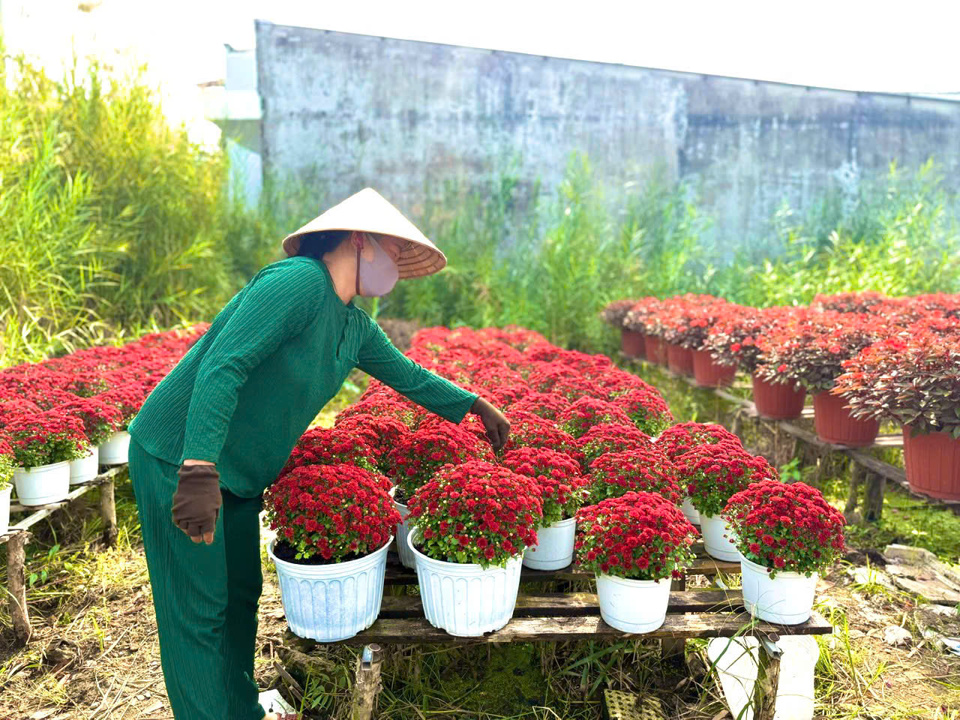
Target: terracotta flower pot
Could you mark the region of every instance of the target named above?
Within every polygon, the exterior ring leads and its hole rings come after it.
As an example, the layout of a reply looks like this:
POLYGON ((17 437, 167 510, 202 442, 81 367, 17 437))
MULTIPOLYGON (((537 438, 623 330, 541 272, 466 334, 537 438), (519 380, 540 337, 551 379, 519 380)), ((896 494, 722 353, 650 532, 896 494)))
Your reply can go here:
POLYGON ((697 385, 703 387, 721 387, 730 385, 734 380, 736 373, 736 366, 721 365, 714 360, 709 351, 698 350, 693 352, 693 372, 697 385))
POLYGON ((872 445, 879 431, 879 420, 863 420, 854 418, 847 407, 847 399, 826 391, 818 393, 814 396, 814 424, 818 437, 826 442, 853 447, 862 447, 872 445))
POLYGON ((643 357, 645 353, 645 338, 642 333, 624 328, 621 331, 621 349, 624 355, 631 358, 643 357))
POLYGON ((667 349, 668 367, 672 372, 683 375, 692 376, 694 372, 693 361, 693 351, 674 344, 668 344, 667 349))
POLYGON ((905 471, 911 488, 916 491, 937 498, 949 500, 960 500, 960 439, 956 439, 944 432, 914 435, 910 426, 903 427, 905 471))
POLYGON ((645 337, 645 354, 648 362, 662 365, 666 365, 666 348, 665 344, 661 338, 647 334, 645 337))
POLYGON ((758 413, 763 417, 771 419, 795 419, 801 416, 807 391, 801 386, 795 387, 788 383, 784 384, 772 383, 754 375, 753 380, 753 398, 758 413))

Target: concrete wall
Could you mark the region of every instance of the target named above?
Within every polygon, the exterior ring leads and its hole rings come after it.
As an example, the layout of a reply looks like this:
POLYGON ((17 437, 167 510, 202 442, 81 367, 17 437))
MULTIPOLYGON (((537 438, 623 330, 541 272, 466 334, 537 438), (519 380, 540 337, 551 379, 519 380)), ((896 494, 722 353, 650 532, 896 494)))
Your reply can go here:
POLYGON ((800 208, 826 190, 851 190, 866 175, 885 171, 891 159, 909 166, 934 155, 955 179, 960 176, 960 103, 818 89, 375 37, 257 22, 258 85, 262 104, 262 147, 264 172, 318 178, 318 210, 370 184, 415 218, 422 211, 425 185, 455 177, 482 183, 518 155, 521 193, 539 178, 546 187, 555 186, 563 176, 571 151, 585 151, 595 172, 614 192, 629 180, 642 180, 655 165, 665 167, 670 177, 696 182, 705 212, 715 218, 715 235, 728 249, 764 237, 771 213, 785 200, 800 208))

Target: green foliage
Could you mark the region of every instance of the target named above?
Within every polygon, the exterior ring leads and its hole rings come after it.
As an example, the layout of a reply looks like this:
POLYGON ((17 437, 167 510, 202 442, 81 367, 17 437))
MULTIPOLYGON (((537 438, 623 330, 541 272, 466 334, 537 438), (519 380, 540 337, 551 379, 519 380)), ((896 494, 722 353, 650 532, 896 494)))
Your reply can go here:
POLYGON ((585 156, 574 152, 554 198, 544 197, 538 184, 522 193, 517 176, 503 172, 485 188, 469 191, 452 182, 445 185, 441 199, 427 204, 423 225, 426 234, 437 242, 449 259, 448 268, 433 277, 400 284, 384 307, 385 314, 416 318, 428 324, 457 325, 519 324, 543 333, 562 346, 610 350, 611 337, 595 319, 601 308, 612 300, 637 293, 695 289, 702 285, 704 251, 697 241, 706 224, 700 217, 685 186, 673 187, 656 173, 646 192, 629 191, 608 198, 585 156))
POLYGON ((815 294, 870 290, 896 295, 960 290, 960 233, 957 223, 958 197, 943 187, 943 179, 932 160, 910 174, 891 164, 887 177, 864 183, 852 210, 845 217, 837 207, 825 212, 826 201, 821 201, 802 218, 785 206, 773 219, 774 231, 784 249, 781 256, 752 264, 741 254, 737 261, 717 273, 709 291, 740 303, 759 307, 808 303, 815 294))
POLYGON ((785 206, 772 220, 773 247, 780 247, 779 256, 757 259, 744 249, 726 264, 706 239, 711 222, 697 208, 697 200, 690 186, 670 182, 663 171, 654 172, 644 184, 627 183, 623 190, 607 197, 605 189, 595 180, 587 157, 574 153, 554 199, 543 196, 538 185, 521 200, 519 179, 507 171, 488 183, 489 189, 466 191, 455 185, 446 186, 442 199, 429 205, 423 228, 447 254, 451 265, 433 278, 401 284, 384 307, 388 314, 419 319, 426 324, 458 325, 520 324, 542 332, 562 346, 612 351, 615 338, 603 330, 596 314, 607 302, 626 297, 704 292, 756 307, 809 302, 815 294, 874 289, 891 295, 960 290, 960 232, 957 225, 958 196, 944 188, 943 180, 932 160, 910 174, 892 165, 886 178, 864 183, 856 198, 843 204, 830 192, 802 216, 785 206))
POLYGON ((223 190, 227 168, 221 152, 210 152, 189 141, 184 130, 170 129, 151 90, 138 77, 128 81, 109 79, 95 63, 84 78, 73 72, 58 82, 19 59, 0 68, 0 211, 5 221, 0 228, 0 323, 4 326, 0 363, 31 359, 109 337, 113 327, 166 326, 206 316, 227 299, 236 282, 228 263, 218 262, 223 190))
POLYGON ((14 474, 18 466, 12 457, 5 454, 0 454, 0 492, 12 486, 14 474))

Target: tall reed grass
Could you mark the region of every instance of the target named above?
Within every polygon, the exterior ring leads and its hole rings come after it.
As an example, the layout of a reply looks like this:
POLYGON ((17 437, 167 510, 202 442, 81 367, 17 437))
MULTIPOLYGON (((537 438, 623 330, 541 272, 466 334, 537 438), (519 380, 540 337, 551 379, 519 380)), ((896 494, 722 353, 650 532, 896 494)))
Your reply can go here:
POLYGON ((121 327, 164 326, 195 319, 226 299, 234 282, 226 263, 218 261, 222 192, 227 170, 219 154, 208 152, 188 140, 185 131, 169 128, 150 89, 140 81, 107 80, 96 65, 83 77, 71 72, 58 82, 19 59, 0 67, 0 212, 5 221, 0 225, 0 321, 4 328, 0 362, 27 359, 119 334, 121 327))

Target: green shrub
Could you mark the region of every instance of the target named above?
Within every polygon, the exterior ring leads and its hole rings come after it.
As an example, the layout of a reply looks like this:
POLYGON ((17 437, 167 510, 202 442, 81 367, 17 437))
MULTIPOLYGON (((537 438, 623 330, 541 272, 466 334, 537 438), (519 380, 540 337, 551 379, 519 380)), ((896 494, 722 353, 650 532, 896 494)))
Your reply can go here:
POLYGON ((184 129, 170 129, 152 92, 137 78, 124 82, 107 77, 95 64, 81 80, 73 73, 56 82, 20 59, 0 70, 0 210, 5 221, 0 228, 0 321, 5 327, 0 363, 30 359, 116 334, 112 328, 169 325, 206 316, 225 301, 237 283, 228 263, 217 260, 222 253, 220 215, 227 168, 221 151, 208 152, 188 139, 184 129))

